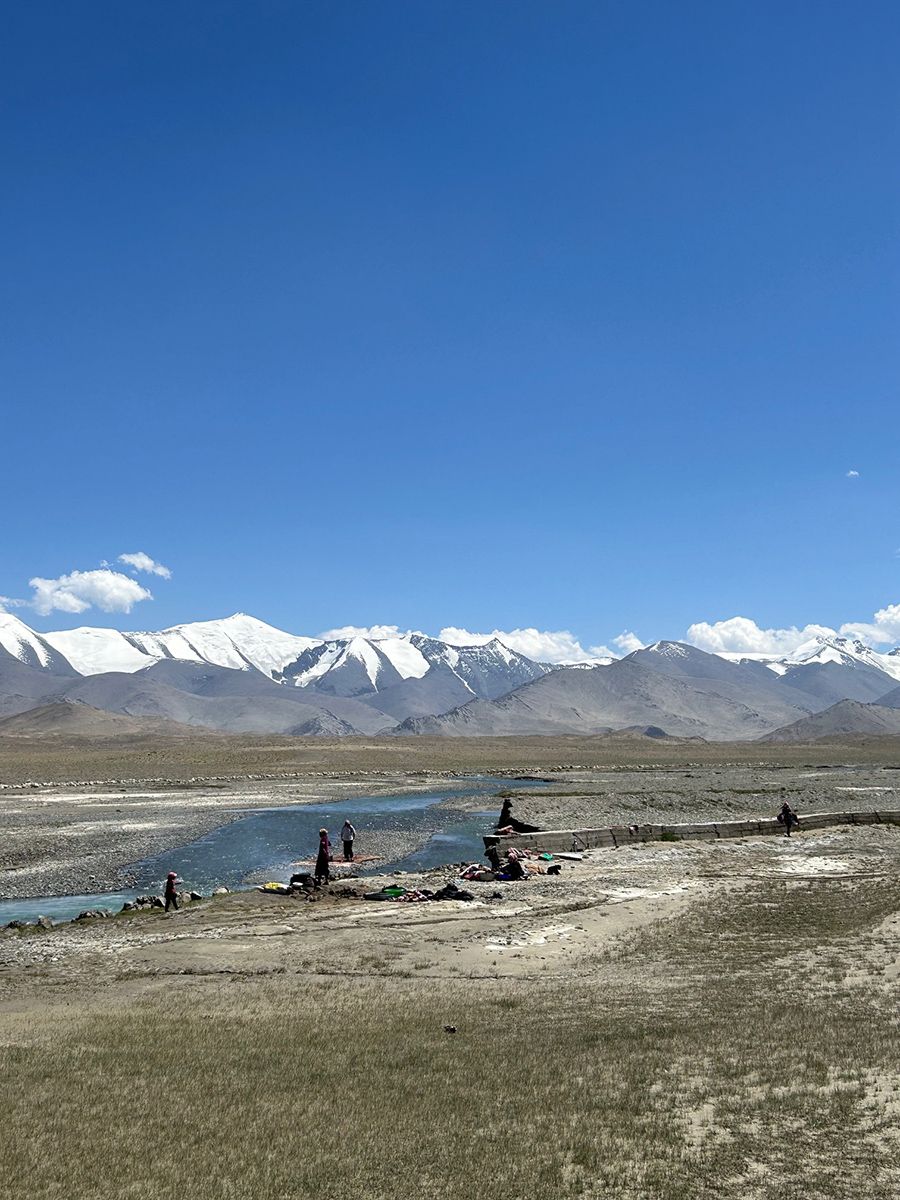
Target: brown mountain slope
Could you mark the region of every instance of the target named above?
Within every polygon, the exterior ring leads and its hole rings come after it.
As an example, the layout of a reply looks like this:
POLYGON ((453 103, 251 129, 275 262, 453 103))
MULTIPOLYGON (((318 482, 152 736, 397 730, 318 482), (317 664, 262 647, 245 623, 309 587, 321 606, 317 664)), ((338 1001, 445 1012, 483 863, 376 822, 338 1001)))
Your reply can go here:
POLYGON ((133 717, 107 712, 82 703, 62 700, 35 708, 0 720, 0 737, 41 737, 58 735, 70 738, 99 738, 123 736, 203 736, 205 730, 161 719, 133 717))

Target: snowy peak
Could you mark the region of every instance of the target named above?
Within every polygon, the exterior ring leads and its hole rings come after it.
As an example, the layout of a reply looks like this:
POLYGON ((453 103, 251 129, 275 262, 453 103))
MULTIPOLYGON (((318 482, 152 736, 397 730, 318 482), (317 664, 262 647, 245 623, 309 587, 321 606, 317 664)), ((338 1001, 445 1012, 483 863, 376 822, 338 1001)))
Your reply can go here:
MULTIPOLYGON (((318 643, 310 646, 294 661, 286 665, 278 676, 284 682, 338 696, 353 697, 374 693, 401 681, 404 677, 393 663, 390 653, 383 651, 379 642, 357 636, 349 639, 318 643)), ((403 651, 392 645, 390 649, 402 664, 403 651)), ((392 642, 400 639, 388 639, 392 642)))
POLYGON ((360 696, 373 692, 381 692, 410 680, 428 680, 434 675, 453 676, 471 696, 494 698, 545 674, 548 668, 512 651, 497 639, 482 645, 454 646, 417 633, 379 639, 358 637, 314 645, 285 667, 279 677, 296 685, 343 696, 360 696))
POLYGON ((64 654, 59 650, 45 637, 39 635, 13 614, 0 611, 0 647, 25 666, 55 674, 72 675, 77 673, 64 654))
POLYGON ((149 632, 124 633, 117 630, 85 627, 46 635, 45 640, 68 659, 80 674, 89 675, 110 672, 135 672, 164 659, 175 659, 245 670, 255 669, 271 677, 311 645, 316 644, 315 640, 287 633, 245 614, 235 614, 229 618, 175 626, 157 633, 149 632))
POLYGON ((841 636, 819 636, 779 661, 780 665, 788 666, 832 663, 845 666, 864 665, 881 671, 900 681, 900 662, 895 652, 880 654, 860 640, 841 636))
POLYGON ((256 669, 271 677, 304 650, 317 643, 316 639, 290 634, 240 612, 226 619, 175 626, 156 635, 139 635, 147 639, 147 651, 165 657, 186 659, 239 669, 256 669))
POLYGON ((535 662, 512 650, 497 638, 482 645, 456 647, 457 661, 452 670, 476 696, 489 699, 494 699, 522 685, 533 681, 548 673, 551 668, 535 662))
POLYGON ((696 652, 696 648, 686 644, 672 641, 659 641, 641 650, 635 651, 631 656, 646 654, 652 654, 671 659, 687 659, 692 652, 696 652))

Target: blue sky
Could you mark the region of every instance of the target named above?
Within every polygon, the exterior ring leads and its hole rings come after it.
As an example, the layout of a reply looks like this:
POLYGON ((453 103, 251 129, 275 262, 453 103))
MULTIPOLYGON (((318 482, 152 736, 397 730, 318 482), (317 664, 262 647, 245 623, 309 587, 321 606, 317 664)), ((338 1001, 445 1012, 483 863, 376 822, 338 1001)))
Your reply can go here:
POLYGON ((6 184, 0 193, 4 497, 0 593, 33 604, 15 611, 39 630, 88 623, 147 629, 244 610, 297 633, 384 621, 414 628, 570 630, 588 647, 632 629, 643 639, 682 635, 691 624, 747 616, 766 629, 863 621, 900 600, 898 437, 900 140, 900 10, 894 3, 755 3, 453 2, 37 3, 7 8, 0 57, 1 132, 6 184), (167 565, 172 576, 135 575, 154 596, 125 611, 36 611, 29 582, 92 571, 138 550, 167 565))

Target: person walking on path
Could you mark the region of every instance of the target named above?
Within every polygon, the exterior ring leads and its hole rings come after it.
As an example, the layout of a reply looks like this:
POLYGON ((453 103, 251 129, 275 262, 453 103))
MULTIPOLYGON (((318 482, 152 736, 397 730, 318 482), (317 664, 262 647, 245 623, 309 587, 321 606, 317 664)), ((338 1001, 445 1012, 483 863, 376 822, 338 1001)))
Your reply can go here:
POLYGON ((332 858, 330 841, 326 827, 319 830, 319 845, 314 872, 316 883, 330 883, 330 863, 332 858))
POLYGON ((356 831, 349 819, 345 819, 340 834, 343 846, 343 856, 345 862, 353 862, 353 854, 356 831))
POLYGON ((165 912, 169 911, 170 905, 178 912, 178 896, 176 888, 177 878, 176 872, 170 871, 167 876, 164 893, 165 907, 165 912))
POLYGON ((778 815, 778 821, 783 824, 785 828, 786 836, 790 837, 792 828, 799 825, 799 817, 786 800, 784 802, 778 815))

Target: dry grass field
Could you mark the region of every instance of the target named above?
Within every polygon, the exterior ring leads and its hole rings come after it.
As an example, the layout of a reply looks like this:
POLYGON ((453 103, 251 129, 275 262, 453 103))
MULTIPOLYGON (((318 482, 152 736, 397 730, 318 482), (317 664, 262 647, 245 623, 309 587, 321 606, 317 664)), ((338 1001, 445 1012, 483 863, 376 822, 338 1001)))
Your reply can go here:
POLYGON ((553 1196, 656 1200, 893 1200, 900 1191, 900 1030, 896 1013, 900 979, 900 835, 883 829, 876 859, 866 829, 829 834, 828 854, 843 855, 843 875, 817 875, 823 844, 735 842, 725 864, 716 846, 654 846, 596 859, 596 882, 642 882, 687 880, 688 900, 625 903, 607 928, 612 908, 576 869, 542 899, 518 885, 510 912, 418 912, 410 906, 312 905, 238 897, 178 917, 130 921, 148 931, 145 944, 126 946, 110 921, 71 935, 82 947, 78 958, 61 933, 29 936, 33 967, 7 967, 0 1017, 0 1092, 5 1129, 0 1145, 0 1195, 74 1200, 364 1196, 377 1200, 553 1196), (496 931, 542 922, 546 937, 498 937, 496 931), (800 862, 799 874, 774 874, 800 862))
POLYGON ((69 739, 63 736, 0 737, 0 785, 12 787, 30 782, 114 781, 151 779, 176 780, 260 774, 368 774, 404 772, 549 771, 563 767, 605 768, 692 765, 707 767, 725 763, 750 766, 793 766, 850 763, 900 766, 900 738, 884 737, 820 743, 810 746, 666 740, 630 736, 493 738, 345 738, 340 740, 205 734, 195 737, 129 737, 69 739))

